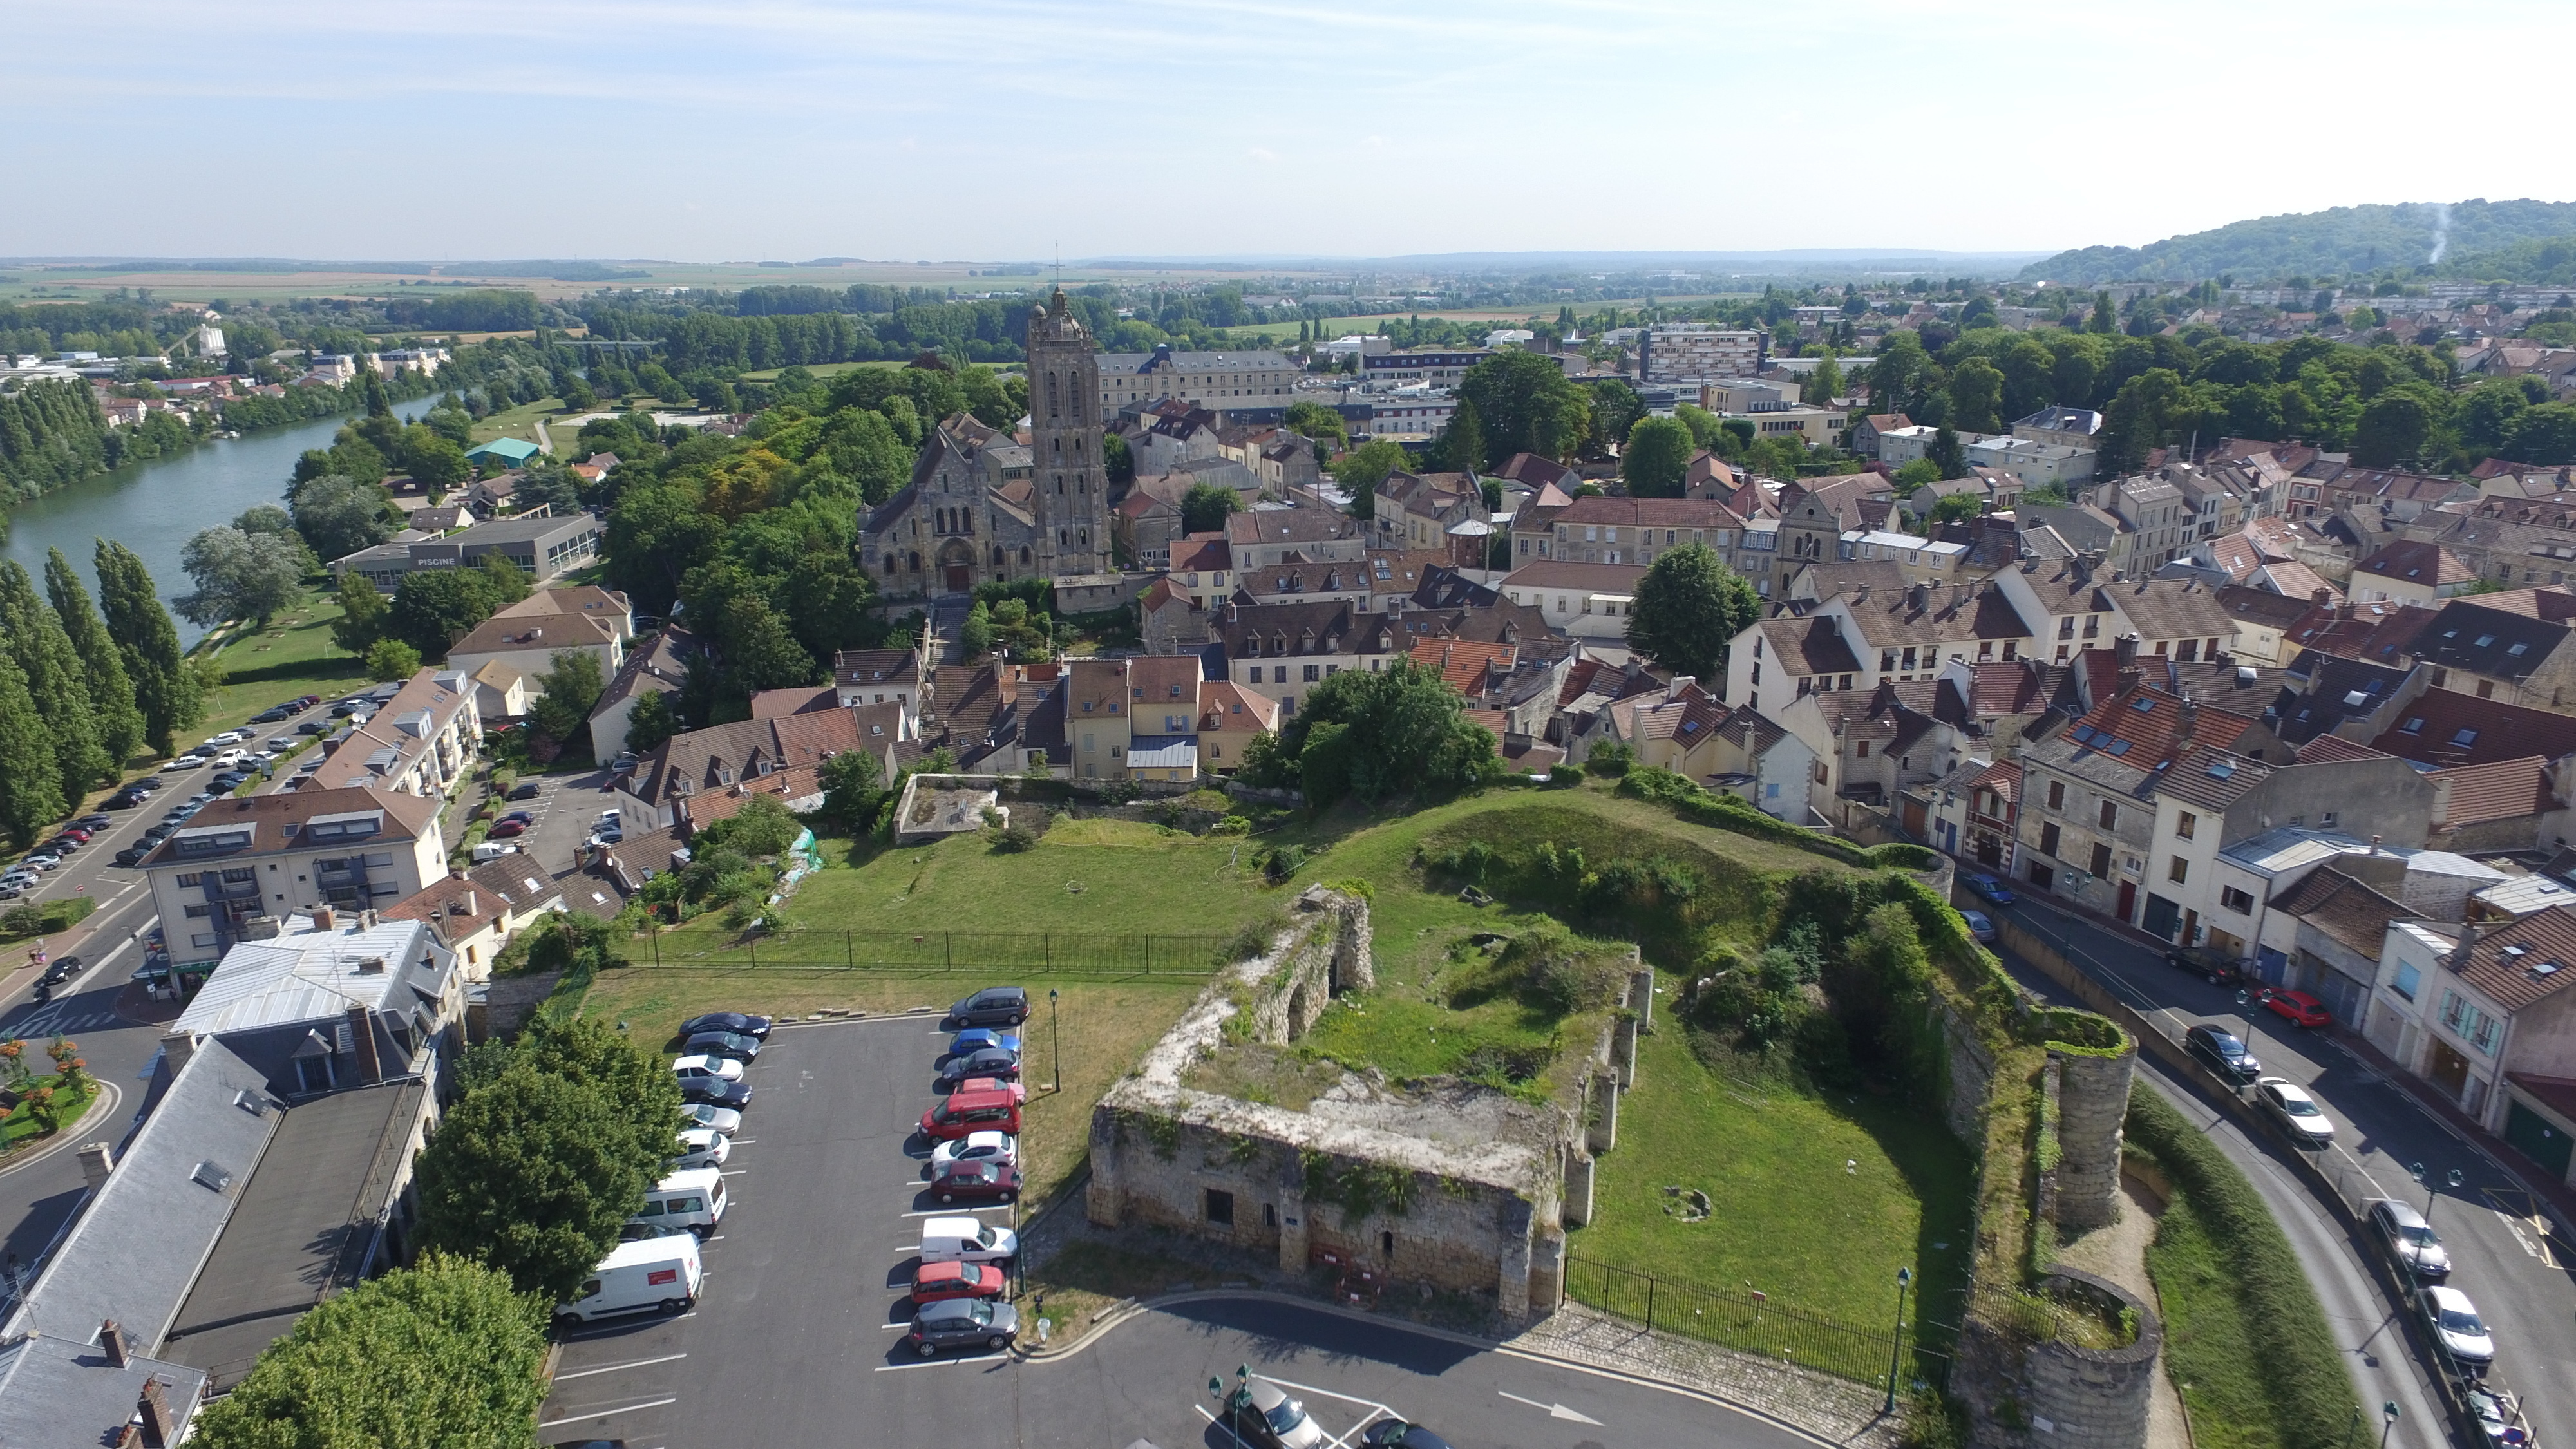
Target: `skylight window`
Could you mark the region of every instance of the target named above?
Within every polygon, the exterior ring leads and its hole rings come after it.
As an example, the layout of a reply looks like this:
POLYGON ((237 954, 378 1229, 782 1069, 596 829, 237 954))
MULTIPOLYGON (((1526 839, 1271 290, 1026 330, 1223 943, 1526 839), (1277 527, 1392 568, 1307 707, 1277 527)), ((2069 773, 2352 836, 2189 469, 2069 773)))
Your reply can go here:
POLYGON ((2232 763, 2222 760, 2210 762, 2205 772, 2210 776, 2223 781, 2232 778, 2234 767, 2232 763))
POLYGON ((2401 732, 2412 734, 2421 733, 2425 723, 2423 717, 2413 717, 2405 721, 2400 728, 2401 732))
POLYGON ((2143 697, 2134 702, 2133 708, 2142 713, 2152 713, 2154 706, 2154 699, 2143 697))
POLYGON ((2122 756, 2129 752, 2133 742, 2123 740, 2114 742, 2106 752, 2115 757, 2122 756))
POLYGON ((2507 656, 2520 656, 2527 652, 2528 644, 2524 642, 2516 642, 2506 649, 2507 656))
POLYGON ((2473 647, 2484 648, 2492 645, 2495 641, 2495 636, 2491 634, 2482 634, 2473 641, 2473 647))
POLYGON ((2451 741, 2455 746, 2466 747, 2473 745, 2478 736, 2478 731, 2474 729, 2464 728, 2455 733, 2451 741))

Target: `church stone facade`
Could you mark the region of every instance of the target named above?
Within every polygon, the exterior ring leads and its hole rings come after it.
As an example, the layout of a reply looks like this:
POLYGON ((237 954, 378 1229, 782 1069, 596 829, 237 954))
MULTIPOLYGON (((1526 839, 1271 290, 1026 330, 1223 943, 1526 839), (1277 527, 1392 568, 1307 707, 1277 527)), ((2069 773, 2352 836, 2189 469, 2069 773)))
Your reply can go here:
POLYGON ((982 583, 1105 573, 1112 569, 1107 482, 1102 462, 1096 345, 1059 290, 1047 305, 1032 309, 1028 330, 1031 435, 1026 444, 963 413, 944 419, 929 433, 907 488, 859 517, 860 562, 890 599, 965 595, 982 583))
POLYGON ((1028 318, 1028 444, 959 412, 934 426, 903 490, 858 517, 858 558, 887 598, 934 598, 972 592, 977 584, 1111 572, 1108 479, 1100 462, 1100 357, 1060 290, 1051 304, 1031 309, 1028 318))

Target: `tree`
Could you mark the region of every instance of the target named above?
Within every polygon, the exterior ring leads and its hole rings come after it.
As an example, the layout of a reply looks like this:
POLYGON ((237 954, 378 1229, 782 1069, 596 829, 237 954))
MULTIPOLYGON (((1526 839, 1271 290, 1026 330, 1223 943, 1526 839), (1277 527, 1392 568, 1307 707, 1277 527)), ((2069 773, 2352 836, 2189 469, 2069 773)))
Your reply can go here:
POLYGON ((2418 458, 2432 434, 2435 421, 2433 410, 2413 388, 2399 388, 2380 393, 2362 409, 2352 440, 2351 459, 2356 466, 2381 469, 2399 467, 2418 458))
POLYGON ((568 469, 550 461, 543 461, 528 468, 513 493, 511 507, 525 511, 544 505, 553 517, 567 517, 579 511, 580 499, 575 479, 568 469))
POLYGON ((1115 432, 1104 432, 1102 439, 1102 457, 1106 481, 1113 486, 1131 485, 1135 477, 1135 466, 1133 456, 1125 437, 1115 432))
POLYGON ((174 732, 194 725, 201 716, 204 698, 197 677, 187 669, 172 619, 161 604, 147 568, 132 551, 108 539, 96 542, 94 566, 100 581, 100 604, 108 634, 116 641, 144 719, 145 737, 156 753, 171 753, 174 732))
POLYGON ((103 744, 81 658, 58 620, 38 595, 25 568, 14 560, 0 560, 0 650, 11 656, 26 680, 26 686, 51 741, 62 791, 73 804, 88 787, 115 777, 117 764, 103 744))
POLYGON ((1984 511, 1984 499, 1976 493, 1963 491, 1940 497, 1933 508, 1932 517, 1937 522, 1963 522, 1977 518, 1984 511))
POLYGON ((33 844, 51 823, 68 813, 57 753, 27 688, 26 677, 9 658, 0 655, 0 826, 5 826, 13 844, 21 850, 33 844))
POLYGON ((2576 404, 2551 402, 2529 408, 2514 419, 2507 442, 2510 458, 2537 465, 2558 466, 2576 462, 2576 404))
POLYGON ((81 660, 90 706, 99 728, 100 742, 114 768, 121 768, 143 742, 144 724, 133 682, 86 589, 59 549, 50 549, 46 569, 48 595, 56 617, 81 660))
POLYGON ((2120 476, 2141 466, 2148 451, 2171 442, 2175 427, 2175 418, 2185 405, 2184 385, 2178 372, 2167 368, 2151 368, 2123 382, 2106 410, 2099 440, 2099 466, 2106 476, 2120 476))
POLYGON ((655 616, 667 615, 689 570, 713 555, 724 535, 724 522, 702 510, 693 491, 681 486, 661 484, 629 488, 610 512, 605 532, 606 576, 611 586, 630 594, 638 611, 655 616))
POLYGON ((1678 419, 1648 416, 1637 419, 1629 429, 1621 461, 1623 477, 1632 496, 1642 498, 1678 498, 1684 495, 1688 469, 1694 446, 1689 427, 1678 419))
POLYGON ((1894 472, 1893 481, 1900 493, 1909 494, 1930 483, 1941 481, 1940 467, 1924 456, 1907 461, 1894 472))
POLYGON ((564 412, 581 413, 590 411, 598 406, 598 398, 587 382, 579 377, 569 377, 559 392, 564 412))
POLYGON ((1926 457, 1938 469, 1942 480, 1966 476, 1967 468, 1963 448, 1955 431, 1946 422, 1936 429, 1934 439, 1928 447, 1926 457))
POLYGON ((973 605, 960 627, 958 638, 959 647, 964 657, 969 661, 981 659, 993 650, 994 634, 991 606, 980 598, 973 605))
POLYGON ((1332 470, 1336 482, 1350 497, 1349 513, 1363 520, 1373 517, 1374 492, 1391 473, 1409 468, 1411 460, 1399 445, 1383 439, 1375 439, 1343 455, 1332 470))
POLYGON ((1584 390, 1567 379, 1556 359, 1533 352, 1508 350, 1491 355, 1468 369, 1459 386, 1461 402, 1474 404, 1489 455, 1506 457, 1523 451, 1561 458, 1580 449, 1590 432, 1591 400, 1584 390))
POLYGON ((1584 440, 1572 446, 1584 446, 1584 442, 1602 442, 1625 439, 1635 423, 1646 415, 1645 403, 1635 389, 1619 378, 1595 380, 1577 390, 1588 395, 1588 412, 1585 419, 1584 440))
POLYGON ((2113 334, 2119 330, 2116 311, 2109 291, 2103 290, 2096 293, 2092 310, 2085 331, 2095 334, 2113 334))
POLYGON ((1241 498, 1236 489, 1223 484, 1205 481, 1192 485, 1182 500, 1183 527, 1186 533, 1210 532, 1223 528, 1225 517, 1241 509, 1241 498))
POLYGON ((655 690, 641 694, 628 712, 626 748, 640 756, 658 747, 678 732, 678 722, 673 712, 670 694, 655 690))
POLYGON ((422 658, 444 657, 450 645, 487 619, 503 605, 484 570, 467 568, 412 571, 404 576, 382 627, 386 636, 409 644, 422 658))
POLYGON ((764 599, 754 596, 738 596, 728 601, 716 621, 717 645, 736 688, 746 693, 813 683, 815 663, 776 610, 764 599))
POLYGON ((1828 348, 1817 367, 1810 375, 1802 387, 1801 401, 1812 406, 1830 407, 1834 399, 1845 393, 1846 382, 1834 353, 1828 348))
POLYGON ((600 657, 590 649, 560 650, 551 655, 549 668, 535 677, 543 690, 532 711, 538 731, 560 744, 570 744, 583 729, 606 683, 600 657))
POLYGON ((327 474, 298 482, 289 489, 289 510, 296 530, 319 559, 334 560, 385 541, 393 530, 383 515, 386 496, 379 485, 364 484, 341 474, 327 474))
POLYGON ((1729 569, 1714 550, 1693 542, 1660 553, 1639 582, 1626 636, 1629 644, 1663 667, 1701 679, 1714 694, 1721 691, 1728 642, 1760 618, 1761 601, 1749 582, 1729 569))
POLYGON ((305 563, 300 546, 272 533, 251 534, 229 525, 199 531, 183 548, 182 564, 197 588, 177 601, 178 613, 204 628, 229 620, 247 620, 264 629, 275 613, 291 604, 300 594, 305 563))
POLYGON ((1326 443, 1337 451, 1347 444, 1347 424, 1338 410, 1310 401, 1291 403, 1285 414, 1284 424, 1289 431, 1314 441, 1326 443))
POLYGON ((289 1334, 264 1350, 246 1378, 201 1413, 190 1443, 202 1449, 293 1449, 361 1445, 506 1445, 531 1443, 535 1418, 547 1392, 540 1373, 546 1350, 543 1304, 518 1296, 507 1276, 459 1257, 433 1253, 409 1270, 395 1271, 327 1299, 302 1316, 289 1334))
POLYGON ((872 825, 886 792, 882 762, 875 754, 865 748, 840 752, 825 760, 818 770, 818 779, 826 793, 821 813, 855 835, 872 825))
POLYGON ((706 827, 692 841, 704 840, 706 849, 731 847, 755 859, 776 857, 786 853, 802 829, 780 798, 763 792, 750 795, 738 812, 706 827))
POLYGON ((421 668, 422 658, 420 651, 402 639, 378 638, 365 649, 363 656, 363 666, 369 677, 380 682, 407 680, 421 668))
POLYGON ((422 1244, 486 1264, 508 1275, 517 1288, 550 1303, 566 1301, 619 1239, 620 1230, 669 1163, 678 1119, 676 1093, 660 1120, 661 1144, 648 1147, 632 1115, 602 1085, 548 1073, 519 1060, 493 1080, 469 1091, 434 1129, 417 1173, 422 1244))
POLYGON ((1949 382, 1952 423, 1961 430, 1984 433, 2001 432, 1999 410, 2004 390, 2004 375, 1984 357, 1969 357, 1952 370, 1949 382))
POLYGON ((1483 424, 1472 400, 1460 399, 1438 442, 1441 459, 1447 470, 1480 473, 1488 466, 1489 458, 1483 424))
POLYGON ((388 627, 391 604, 368 579, 352 568, 341 576, 335 595, 341 614, 330 626, 334 642, 344 653, 364 658, 388 627))
POLYGON ((1377 672, 1345 671, 1318 684, 1280 733, 1279 753, 1297 760, 1307 805, 1320 810, 1347 793, 1371 803, 1392 794, 1414 790, 1435 791, 1472 785, 1497 763, 1494 735, 1463 717, 1463 698, 1436 673, 1399 658, 1390 669, 1377 672))

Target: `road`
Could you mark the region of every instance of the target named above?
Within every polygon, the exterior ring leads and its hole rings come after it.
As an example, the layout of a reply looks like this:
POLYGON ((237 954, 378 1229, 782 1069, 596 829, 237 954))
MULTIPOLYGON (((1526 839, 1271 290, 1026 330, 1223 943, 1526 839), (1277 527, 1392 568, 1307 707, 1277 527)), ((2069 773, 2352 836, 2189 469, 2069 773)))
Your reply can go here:
MULTIPOLYGON (((749 1074, 755 1093, 725 1172, 732 1201, 720 1231, 706 1243, 707 1287, 691 1312, 588 1327, 570 1336, 540 1426, 545 1441, 616 1436, 640 1448, 775 1443, 945 1443, 1058 1449, 1120 1449, 1142 1435, 1165 1449, 1233 1449, 1203 1414, 1207 1381, 1246 1365, 1291 1387, 1338 1442, 1384 1411, 1429 1422, 1463 1444, 1560 1448, 1701 1445, 1765 1449, 1813 1442, 1700 1398, 1312 1307, 1238 1297, 1136 1315, 1071 1354, 1024 1362, 1008 1354, 953 1355, 926 1362, 898 1349, 922 1219, 944 1211, 922 1189, 917 1116, 933 1099, 929 1076, 940 1034, 925 1016, 781 1028, 749 1074)), ((978 1215, 1000 1225, 1014 1214, 999 1207, 978 1215)))
MULTIPOLYGON (((2450 1283, 2472 1297, 2498 1342, 2497 1379, 2518 1394, 2538 1438, 2567 1432, 2576 1417, 2576 1254, 2534 1226, 2535 1207, 2507 1173, 2326 1033, 2308 1033, 2266 1012, 2252 1024, 2251 1044, 2266 1072, 2306 1085, 2335 1123, 2337 1141, 2319 1163, 2353 1197, 2395 1197, 2426 1207, 2455 1264, 2450 1283), (2432 1194, 2414 1185, 2409 1168, 2423 1163, 2432 1194), (2459 1190, 2443 1185, 2453 1168, 2464 1175, 2459 1190)), ((2211 1134, 2265 1194, 2354 1356, 2359 1387, 2368 1404, 2396 1397, 2405 1411, 2397 1443, 2410 1425, 2427 1422, 2396 1389, 2430 1395, 2421 1367, 2393 1331, 2370 1333, 2388 1310, 2340 1226, 2280 1163, 2290 1149, 2222 1125, 2211 1134), (2409 1367, 2403 1380, 2364 1361, 2372 1357, 2409 1367)), ((2051 939, 2073 942, 2075 962, 2123 1001, 2177 1035, 2190 1024, 2208 1021, 2245 1033, 2234 992, 2165 965, 2152 948, 2026 896, 2012 911, 2051 939)), ((2139 1069, 2204 1125, 2218 1119, 2198 1098, 2199 1083, 2186 1088, 2142 1057, 2139 1069)), ((2053 999, 2072 1000, 2028 964, 2009 960, 2017 977, 2053 999)))

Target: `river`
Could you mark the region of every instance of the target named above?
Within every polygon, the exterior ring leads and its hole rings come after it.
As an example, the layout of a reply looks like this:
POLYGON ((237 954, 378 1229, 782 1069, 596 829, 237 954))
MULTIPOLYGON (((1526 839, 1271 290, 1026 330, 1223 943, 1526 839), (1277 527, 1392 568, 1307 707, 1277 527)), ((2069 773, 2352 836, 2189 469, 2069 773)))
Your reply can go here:
MULTIPOLYGON (((134 464, 36 498, 10 513, 0 555, 21 562, 42 588, 48 549, 59 547, 78 569, 95 596, 94 539, 110 536, 135 552, 145 562, 166 605, 192 587, 179 562, 184 545, 197 531, 226 523, 253 506, 284 503, 283 494, 297 458, 308 449, 325 448, 349 416, 341 415, 207 443, 184 453, 134 464)), ((205 631, 172 610, 183 646, 192 645, 205 631)), ((396 412, 415 421, 432 403, 425 399, 399 405, 396 412)))

